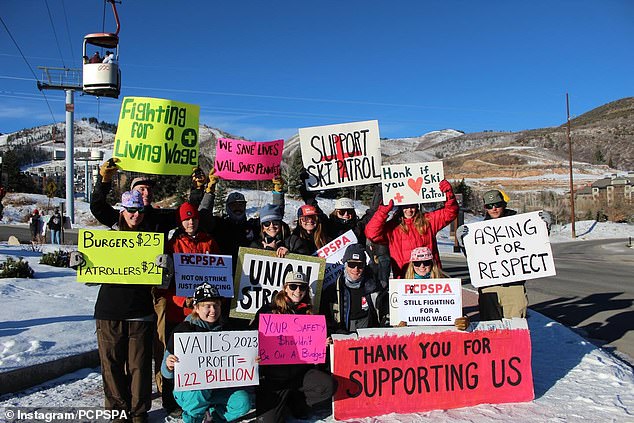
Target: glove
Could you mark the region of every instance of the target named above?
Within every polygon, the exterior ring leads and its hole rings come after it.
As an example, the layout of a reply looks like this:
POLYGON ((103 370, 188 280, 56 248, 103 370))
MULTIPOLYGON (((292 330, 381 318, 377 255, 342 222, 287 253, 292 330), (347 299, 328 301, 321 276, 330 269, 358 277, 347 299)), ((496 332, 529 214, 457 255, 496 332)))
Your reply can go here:
POLYGON ((546 211, 539 211, 539 216, 546 224, 549 235, 552 223, 552 215, 550 212, 546 211))
POLYGON ((209 173, 208 177, 209 181, 205 190, 206 192, 211 193, 215 191, 215 188, 219 178, 215 173, 215 168, 212 167, 209 173))
POLYGON ((280 176, 278 176, 274 178, 273 177, 272 181, 274 185, 274 191, 280 193, 284 192, 284 187, 285 183, 284 179, 280 176))
POLYGON ((447 199, 455 197, 454 196, 454 195, 452 187, 450 183, 445 179, 443 179, 439 184, 440 191, 446 194, 447 199))
POLYGON ((120 161, 118 158, 111 158, 103 163, 100 168, 99 172, 102 177, 102 181, 107 183, 111 182, 113 177, 117 171, 119 167, 115 164, 120 161))
POLYGON ((468 317, 467 316, 463 316, 455 319, 454 325, 457 329, 461 331, 465 331, 469 326, 470 325, 470 321, 468 317))
POLYGON ((462 225, 456 229, 455 236, 457 240, 460 247, 464 249, 464 242, 463 238, 468 234, 469 230, 467 226, 466 225, 462 225))
POLYGON ((164 270, 162 277, 162 283, 159 288, 162 289, 166 289, 169 287, 170 283, 174 276, 174 265, 172 256, 168 254, 161 254, 157 256, 156 255, 155 264, 164 270))
POLYGON ((381 211, 385 213, 386 215, 393 209, 394 205, 394 201, 391 199, 387 205, 379 204, 377 211, 381 211))
POLYGON ((205 174, 201 168, 199 167, 195 167, 192 172, 191 179, 192 177, 192 182, 194 189, 203 189, 207 183, 207 179, 205 174))
POLYGON ((86 263, 82 253, 78 251, 73 251, 70 253, 69 260, 69 267, 75 270, 79 267, 83 267, 86 263))

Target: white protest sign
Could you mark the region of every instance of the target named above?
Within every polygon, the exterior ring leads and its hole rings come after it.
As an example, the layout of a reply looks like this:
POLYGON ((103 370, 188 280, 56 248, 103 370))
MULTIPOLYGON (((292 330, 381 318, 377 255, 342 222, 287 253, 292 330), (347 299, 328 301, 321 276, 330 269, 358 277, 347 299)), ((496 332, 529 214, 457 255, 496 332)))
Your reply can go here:
POLYGON ((299 128, 300 145, 303 164, 310 177, 306 182, 306 187, 309 191, 370 184, 380 182, 381 158, 378 120, 367 121, 306 128, 299 128))
POLYGON ((439 279, 390 279, 389 283, 390 299, 390 321, 392 326, 396 326, 401 321, 406 322, 408 326, 441 325, 453 325, 456 318, 463 316, 462 307, 462 293, 461 280, 456 278, 443 278, 439 279))
POLYGON ((383 197, 383 203, 388 204, 390 200, 394 200, 394 205, 403 205, 436 202, 445 201, 445 194, 439 189, 439 184, 444 178, 443 161, 406 164, 384 165, 381 172, 382 178, 381 182, 383 197))
POLYGON ((318 257, 294 254, 288 254, 283 258, 277 257, 275 252, 271 251, 240 247, 239 256, 234 279, 235 294, 231 307, 230 316, 251 319, 262 306, 273 301, 276 294, 283 286, 286 275, 292 272, 300 272, 306 274, 309 284, 309 289, 315 310, 319 309, 325 265, 325 260, 318 257))
POLYGON ((335 282, 336 279, 343 267, 342 260, 347 246, 358 243, 358 241, 353 231, 349 230, 317 251, 317 256, 326 259, 326 264, 323 285, 323 289, 335 282))
POLYGON ((244 331, 195 332, 174 333, 174 355, 180 360, 175 364, 174 375, 175 391, 199 390, 206 389, 255 385, 259 384, 259 369, 256 360, 258 353, 258 330, 244 331))
POLYGON ((196 287, 206 282, 218 289, 221 296, 228 298, 233 298, 232 261, 232 257, 227 255, 196 254, 180 253, 174 253, 174 264, 176 291, 176 296, 192 297, 196 287))
POLYGON ((463 239, 466 251, 471 283, 474 287, 483 287, 556 275, 553 257, 546 224, 540 217, 538 212, 532 212, 495 219, 491 219, 467 225, 468 231, 463 239))

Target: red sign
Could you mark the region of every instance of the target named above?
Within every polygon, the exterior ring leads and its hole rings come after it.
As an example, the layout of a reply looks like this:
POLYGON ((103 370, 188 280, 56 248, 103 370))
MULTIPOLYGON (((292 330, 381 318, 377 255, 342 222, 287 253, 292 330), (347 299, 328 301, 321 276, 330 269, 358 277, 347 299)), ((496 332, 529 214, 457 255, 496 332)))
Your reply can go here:
POLYGON ((357 339, 335 340, 333 375, 337 380, 338 386, 334 399, 334 417, 338 420, 367 417, 393 413, 409 413, 471 406, 483 403, 527 402, 534 398, 531 364, 531 349, 530 334, 527 329, 462 332, 449 331, 431 334, 388 335, 367 337, 357 339))

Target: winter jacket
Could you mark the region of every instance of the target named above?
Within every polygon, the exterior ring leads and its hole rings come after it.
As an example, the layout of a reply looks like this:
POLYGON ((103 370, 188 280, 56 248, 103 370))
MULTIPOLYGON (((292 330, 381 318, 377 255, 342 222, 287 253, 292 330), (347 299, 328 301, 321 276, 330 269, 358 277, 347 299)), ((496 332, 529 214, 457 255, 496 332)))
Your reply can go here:
POLYGON ((214 216, 213 212, 215 200, 215 193, 205 193, 199 207, 200 217, 200 229, 208 233, 217 241, 221 254, 232 255, 234 271, 237 263, 238 253, 240 247, 248 247, 256 238, 259 231, 259 220, 254 218, 235 221, 226 216, 222 217, 214 216))
MULTIPOLYGON (((216 242, 207 233, 199 231, 196 235, 192 237, 183 231, 178 230, 170 240, 167 247, 167 253, 179 253, 218 254, 220 250, 216 242)), ((155 294, 157 296, 166 298, 166 319, 170 322, 179 322, 183 321, 184 317, 190 313, 190 310, 183 308, 186 297, 180 296, 176 296, 176 289, 175 282, 171 281, 168 289, 156 289, 155 294)))
POLYGON ((52 231, 60 231, 62 226, 62 222, 61 215, 56 213, 52 216, 51 217, 48 222, 48 228, 52 231))
MULTIPOLYGON (((95 306, 94 319, 111 320, 120 320, 144 318, 154 315, 153 299, 151 293, 151 285, 115 284, 101 284, 95 306)), ((110 222, 109 226, 114 226, 119 222, 120 212, 116 210, 106 202, 104 193, 97 187, 101 184, 97 184, 90 206, 94 216, 100 216, 110 222)), ((150 232, 153 225, 152 221, 145 218, 135 231, 150 232)))
MULTIPOLYGON (((322 293, 320 312, 325 315, 329 334, 336 333, 351 333, 351 324, 350 313, 351 305, 350 301, 351 297, 351 289, 345 283, 344 269, 335 282, 327 287, 322 293)), ((366 268, 361 277, 361 284, 358 289, 362 290, 362 302, 367 303, 368 321, 367 328, 374 327, 378 327, 379 318, 376 306, 376 300, 380 293, 381 289, 370 269, 366 268)))
POLYGON ((429 223, 429 228, 421 235, 414 226, 414 219, 403 219, 407 228, 407 234, 400 226, 401 219, 394 218, 388 222, 385 222, 392 207, 381 205, 366 226, 365 235, 372 241, 378 243, 388 243, 394 277, 403 278, 410 259, 411 252, 414 248, 425 246, 431 248, 436 262, 442 268, 436 240, 436 236, 439 231, 453 221, 458 216, 458 204, 452 191, 450 188, 446 193, 446 201, 443 208, 430 212, 425 213, 425 217, 429 223))
MULTIPOLYGON (((93 215, 100 223, 111 228, 119 222, 119 212, 107 203, 107 196, 112 188, 112 182, 103 182, 101 175, 98 174, 91 201, 90 208, 93 215)), ((156 232, 165 234, 165 240, 167 244, 167 234, 179 225, 176 219, 177 213, 172 209, 165 209, 155 208, 151 206, 144 207, 144 225, 152 232, 156 232)))

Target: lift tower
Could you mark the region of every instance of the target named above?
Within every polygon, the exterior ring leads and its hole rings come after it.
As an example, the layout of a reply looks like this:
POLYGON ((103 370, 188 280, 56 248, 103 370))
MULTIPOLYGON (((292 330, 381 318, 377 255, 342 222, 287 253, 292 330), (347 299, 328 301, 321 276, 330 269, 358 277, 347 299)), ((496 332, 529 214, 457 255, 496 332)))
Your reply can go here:
POLYGON ((38 67, 42 72, 42 81, 38 80, 37 85, 39 90, 47 89, 60 90, 65 91, 66 95, 65 109, 66 125, 65 162, 66 172, 65 184, 66 194, 66 213, 70 217, 71 223, 75 224, 74 203, 74 91, 82 91, 81 76, 81 70, 55 67, 38 67))

